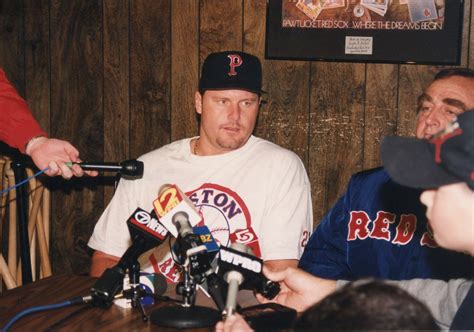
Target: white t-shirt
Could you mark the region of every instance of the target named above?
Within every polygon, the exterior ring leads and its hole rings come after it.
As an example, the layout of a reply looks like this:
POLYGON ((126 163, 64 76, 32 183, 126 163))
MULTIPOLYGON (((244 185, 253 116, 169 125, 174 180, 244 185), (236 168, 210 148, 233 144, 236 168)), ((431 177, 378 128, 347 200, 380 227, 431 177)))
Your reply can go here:
MULTIPOLYGON (((312 212, 310 184, 303 164, 295 153, 252 135, 243 147, 225 154, 209 156, 197 156, 192 154, 190 147, 190 138, 177 141, 139 157, 144 163, 144 176, 137 180, 121 180, 110 203, 100 218, 88 243, 91 248, 112 255, 120 257, 132 243, 126 221, 138 207, 151 212, 160 187, 164 184, 175 184, 188 196, 202 215, 206 224, 217 242, 227 246, 232 242, 244 243, 252 248, 255 254, 264 260, 299 259, 312 229, 312 212)), ((164 243, 152 254, 140 259, 142 269, 162 273, 170 279, 176 281, 179 277, 170 255, 162 255, 169 250, 168 243, 164 243)))

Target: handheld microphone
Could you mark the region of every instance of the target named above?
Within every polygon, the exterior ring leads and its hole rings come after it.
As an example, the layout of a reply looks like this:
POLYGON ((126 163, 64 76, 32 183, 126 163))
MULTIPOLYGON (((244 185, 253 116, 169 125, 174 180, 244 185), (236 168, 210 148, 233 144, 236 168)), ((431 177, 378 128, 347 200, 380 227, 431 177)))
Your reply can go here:
MULTIPOLYGON (((256 257, 251 254, 250 248, 242 244, 235 243, 230 247, 221 246, 220 249, 218 265, 218 274, 225 277, 229 272, 234 271, 239 273, 243 276, 243 280, 241 283, 241 289, 253 290, 261 294, 268 299, 272 299, 279 293, 280 289, 279 284, 272 281, 265 277, 262 272, 263 262, 261 259, 256 257)), ((238 276, 235 274, 230 274, 229 280, 238 280, 238 276)), ((230 310, 236 310, 233 306, 230 310)), ((232 303, 229 304, 231 307, 232 303)))
POLYGON ((123 288, 123 280, 126 270, 136 263, 139 256, 145 252, 163 243, 168 235, 168 231, 159 222, 153 212, 149 213, 141 208, 137 208, 130 218, 128 218, 127 223, 132 240, 132 244, 114 267, 106 269, 91 290, 94 304, 100 307, 109 308, 115 296, 123 288))
POLYGON ((121 175, 129 177, 142 177, 144 170, 144 166, 143 162, 135 159, 118 162, 85 162, 75 163, 69 162, 65 165, 71 166, 75 164, 79 165, 82 169, 86 170, 90 170, 110 172, 119 172, 121 175))
MULTIPOLYGON (((225 308, 222 314, 227 318, 232 315, 236 312, 237 304, 237 294, 239 290, 239 286, 243 283, 244 277, 242 273, 236 270, 232 270, 224 274, 224 279, 228 284, 228 288, 225 308)), ((250 248, 242 244, 238 243, 233 243, 230 247, 240 252, 250 253, 250 248)))

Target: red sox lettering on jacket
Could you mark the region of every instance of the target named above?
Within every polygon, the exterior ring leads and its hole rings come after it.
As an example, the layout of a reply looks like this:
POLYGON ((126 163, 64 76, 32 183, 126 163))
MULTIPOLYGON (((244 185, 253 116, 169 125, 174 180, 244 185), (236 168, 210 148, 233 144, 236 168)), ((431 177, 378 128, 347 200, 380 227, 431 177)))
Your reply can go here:
MULTIPOLYGON (((363 240, 367 238, 379 239, 380 240, 391 241, 393 244, 404 245, 412 241, 417 224, 417 217, 412 214, 401 214, 398 219, 396 214, 384 211, 378 211, 375 220, 371 220, 368 214, 364 211, 351 211, 348 226, 348 234, 347 241, 363 240), (395 225, 397 218, 399 221, 395 229, 395 234, 393 237, 389 230, 391 225, 395 225)), ((434 248, 438 247, 429 229, 424 232, 420 240, 420 245, 434 248)))

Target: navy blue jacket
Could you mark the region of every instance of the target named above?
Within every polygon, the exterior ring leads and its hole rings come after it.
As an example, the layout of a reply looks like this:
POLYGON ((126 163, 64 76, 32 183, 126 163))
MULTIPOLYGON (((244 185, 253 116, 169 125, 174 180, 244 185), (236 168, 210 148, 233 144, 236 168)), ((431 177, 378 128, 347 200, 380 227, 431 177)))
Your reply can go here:
POLYGON ((471 279, 474 260, 470 256, 446 250, 438 247, 432 237, 427 225, 424 206, 419 201, 420 191, 401 186, 391 180, 382 167, 358 173, 352 176, 346 193, 326 215, 311 237, 300 260, 299 266, 310 273, 324 278, 352 280, 363 277, 372 277, 396 280, 402 280, 416 278, 433 278, 446 280, 460 277, 471 279))

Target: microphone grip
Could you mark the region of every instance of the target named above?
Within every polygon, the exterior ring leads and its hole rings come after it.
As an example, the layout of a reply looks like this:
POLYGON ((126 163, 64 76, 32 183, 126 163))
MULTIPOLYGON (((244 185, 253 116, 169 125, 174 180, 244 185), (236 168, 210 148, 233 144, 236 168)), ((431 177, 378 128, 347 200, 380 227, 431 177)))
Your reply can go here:
POLYGON ((83 162, 81 163, 75 163, 78 165, 83 169, 86 170, 109 171, 113 171, 116 172, 122 170, 122 166, 116 163, 89 163, 83 162))
POLYGON ((237 294, 239 289, 239 285, 243 282, 243 277, 241 273, 236 271, 229 271, 226 277, 228 284, 227 300, 226 301, 225 314, 226 318, 227 318, 235 313, 237 305, 237 294))
POLYGON ((219 276, 214 273, 213 273, 207 276, 207 285, 208 291, 217 307, 220 312, 224 311, 225 307, 223 291, 222 290, 222 286, 221 279, 219 276))
POLYGON ((127 160, 119 163, 115 162, 66 162, 66 165, 70 167, 74 164, 79 165, 82 169, 86 170, 90 170, 112 172, 118 172, 124 176, 135 177, 139 177, 143 176, 144 170, 144 162, 136 160, 127 160))

